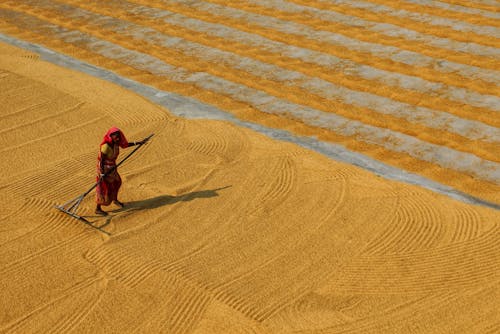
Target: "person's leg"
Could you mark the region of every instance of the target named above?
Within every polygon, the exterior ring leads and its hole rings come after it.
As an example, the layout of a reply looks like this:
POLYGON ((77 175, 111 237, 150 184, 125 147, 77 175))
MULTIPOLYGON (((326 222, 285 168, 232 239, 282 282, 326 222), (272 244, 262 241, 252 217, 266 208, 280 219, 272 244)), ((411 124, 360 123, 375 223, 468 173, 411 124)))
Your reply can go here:
POLYGON ((109 214, 103 210, 102 209, 100 204, 97 204, 96 207, 95 213, 101 215, 105 216, 109 214))
POLYGON ((124 207, 124 203, 118 200, 118 193, 122 183, 121 177, 118 172, 116 172, 115 177, 115 181, 113 182, 112 191, 112 198, 114 203, 118 206, 122 208, 124 207))
POLYGON ((103 210, 101 206, 102 205, 109 205, 111 201, 109 199, 109 184, 104 180, 103 180, 97 185, 96 190, 96 207, 95 212, 96 214, 106 216, 108 213, 103 210))

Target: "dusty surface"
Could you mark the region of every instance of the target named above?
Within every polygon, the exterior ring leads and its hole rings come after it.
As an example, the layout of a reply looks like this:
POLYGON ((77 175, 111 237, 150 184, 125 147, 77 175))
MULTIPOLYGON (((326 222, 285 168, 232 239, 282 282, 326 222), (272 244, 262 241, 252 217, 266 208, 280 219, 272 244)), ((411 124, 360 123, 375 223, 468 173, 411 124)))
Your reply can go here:
MULTIPOLYGON (((0 167, 0 333, 60 332, 211 333, 495 333, 499 331, 500 210, 463 203, 420 187, 392 181, 297 146, 276 140, 226 121, 185 120, 123 88, 40 60, 38 55, 0 43, 0 167), (111 206, 109 218, 93 217, 93 194, 86 198, 79 211, 108 235, 66 216, 52 207, 83 193, 93 183, 98 144, 108 127, 118 124, 132 141, 155 132, 155 138, 120 169, 124 182, 120 197, 127 205, 124 210, 111 206)), ((246 121, 323 139, 398 168, 407 170, 492 203, 499 203, 498 152, 498 11, 493 1, 469 2, 464 7, 451 2, 399 1, 399 12, 390 11, 391 1, 307 1, 292 1, 245 1, 224 8, 223 1, 190 2, 184 1, 21 1, 0 3, 0 32, 39 44, 159 89, 193 98, 246 121), (404 19, 406 29, 393 29, 404 19)))

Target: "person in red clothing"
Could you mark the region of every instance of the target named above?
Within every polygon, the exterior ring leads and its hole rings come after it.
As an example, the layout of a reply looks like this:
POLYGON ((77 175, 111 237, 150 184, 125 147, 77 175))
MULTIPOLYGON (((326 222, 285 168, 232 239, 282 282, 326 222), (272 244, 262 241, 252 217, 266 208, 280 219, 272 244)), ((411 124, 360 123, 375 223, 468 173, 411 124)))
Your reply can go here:
POLYGON ((120 151, 120 148, 125 148, 136 145, 143 144, 143 142, 128 142, 122 131, 116 127, 112 127, 106 133, 100 145, 100 148, 98 156, 97 173, 96 202, 96 208, 95 213, 101 215, 107 215, 107 212, 103 211, 101 206, 106 206, 111 204, 112 202, 121 207, 125 205, 118 200, 118 193, 122 183, 122 181, 116 167, 116 161, 120 151))

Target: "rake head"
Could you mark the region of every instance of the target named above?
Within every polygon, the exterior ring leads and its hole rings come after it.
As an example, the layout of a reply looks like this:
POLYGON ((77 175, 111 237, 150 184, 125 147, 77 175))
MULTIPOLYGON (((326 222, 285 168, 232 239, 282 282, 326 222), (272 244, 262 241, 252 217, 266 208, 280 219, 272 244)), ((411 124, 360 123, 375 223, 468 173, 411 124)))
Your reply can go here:
POLYGON ((73 216, 78 216, 76 213, 80 205, 84 198, 84 195, 81 195, 61 205, 56 205, 55 207, 61 211, 73 216))

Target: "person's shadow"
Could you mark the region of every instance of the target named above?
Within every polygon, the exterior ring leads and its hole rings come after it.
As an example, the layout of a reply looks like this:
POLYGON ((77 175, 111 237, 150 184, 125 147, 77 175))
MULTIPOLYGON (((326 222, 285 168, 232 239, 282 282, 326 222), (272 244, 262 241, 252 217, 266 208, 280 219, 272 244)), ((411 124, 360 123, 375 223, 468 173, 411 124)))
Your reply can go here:
POLYGON ((108 215, 106 221, 100 228, 104 227, 109 224, 115 215, 115 214, 126 213, 130 213, 136 211, 152 209, 158 208, 167 205, 171 205, 180 202, 185 202, 200 198, 208 198, 215 197, 219 196, 218 191, 226 189, 232 186, 231 185, 223 187, 214 189, 190 192, 185 194, 175 196, 169 195, 163 195, 143 200, 136 201, 126 202, 124 207, 110 212, 114 215, 108 215))
POLYGON ((154 209, 166 205, 171 205, 182 201, 187 202, 199 198, 208 198, 215 197, 219 196, 218 191, 226 189, 232 186, 223 187, 214 189, 191 192, 184 194, 176 196, 167 195, 163 195, 151 198, 145 200, 126 202, 124 208, 120 209, 120 211, 132 211, 148 209, 154 209))

